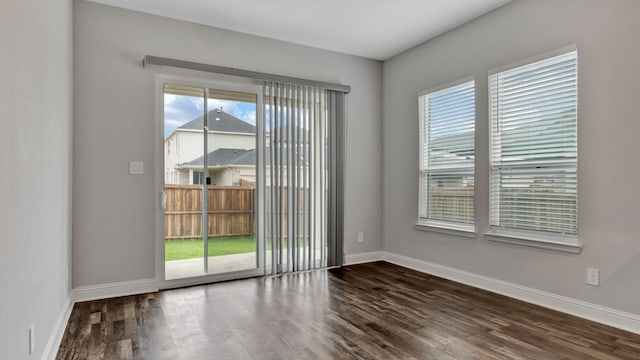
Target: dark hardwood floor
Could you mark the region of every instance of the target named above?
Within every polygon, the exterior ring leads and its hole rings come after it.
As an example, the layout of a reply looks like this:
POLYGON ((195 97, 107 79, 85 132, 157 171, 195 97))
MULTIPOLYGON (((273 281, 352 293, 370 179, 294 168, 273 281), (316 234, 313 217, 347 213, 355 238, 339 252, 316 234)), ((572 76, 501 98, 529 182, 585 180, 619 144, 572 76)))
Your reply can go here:
POLYGON ((378 262, 336 269, 228 282, 76 304, 74 308, 56 359, 518 359, 640 359, 640 335, 634 334, 386 263, 378 262))

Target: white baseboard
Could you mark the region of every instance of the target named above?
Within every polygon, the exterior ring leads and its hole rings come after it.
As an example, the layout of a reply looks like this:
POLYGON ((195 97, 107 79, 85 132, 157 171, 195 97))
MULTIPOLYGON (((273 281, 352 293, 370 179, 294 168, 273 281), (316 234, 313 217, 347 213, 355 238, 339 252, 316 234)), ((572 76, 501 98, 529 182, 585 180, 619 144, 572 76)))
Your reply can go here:
POLYGON ((383 260, 384 252, 382 251, 375 251, 373 252, 361 253, 353 254, 349 254, 345 255, 345 265, 352 265, 377 261, 383 260))
POLYGON ((614 309, 563 296, 479 275, 456 269, 392 253, 385 252, 381 255, 384 261, 450 280, 496 293, 537 305, 628 331, 640 334, 640 315, 629 313, 614 309))
POLYGON ((74 301, 77 302, 95 300, 146 293, 158 291, 158 283, 156 279, 143 279, 139 280, 121 282, 80 287, 73 289, 74 301))
POLYGON ((46 345, 45 349, 41 358, 43 360, 54 360, 57 355, 58 349, 60 345, 69 319, 73 308, 74 302, 73 302, 70 294, 67 298, 64 304, 63 310, 58 317, 55 324, 52 332, 46 345))

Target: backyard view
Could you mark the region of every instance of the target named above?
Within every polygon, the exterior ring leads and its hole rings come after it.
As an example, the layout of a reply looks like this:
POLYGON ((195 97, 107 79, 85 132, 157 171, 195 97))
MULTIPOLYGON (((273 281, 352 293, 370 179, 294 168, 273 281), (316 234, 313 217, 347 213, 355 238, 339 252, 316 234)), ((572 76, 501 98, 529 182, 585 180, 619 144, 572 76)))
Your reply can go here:
MULTIPOLYGON (((254 238, 250 237, 224 237, 214 238, 212 237, 208 239, 208 256, 219 256, 255 252, 256 250, 256 242, 254 238)), ((166 240, 165 245, 165 261, 189 259, 203 256, 203 239, 185 239, 183 240, 166 240)))
MULTIPOLYGON (((239 237, 210 237, 208 240, 208 257, 248 253, 256 252, 256 241, 253 237, 241 236, 239 237)), ((182 240, 165 240, 165 261, 188 259, 203 256, 203 241, 200 239, 186 239, 182 240)), ((265 245, 265 250, 271 250, 271 245, 268 241, 265 245)), ((305 246, 303 240, 299 240, 298 246, 305 246)), ((285 244, 288 240, 284 238, 283 240, 285 244)))
MULTIPOLYGON (((218 274, 222 278, 253 276, 270 267, 272 272, 312 268, 326 266, 328 250, 326 238, 328 201, 326 195, 329 179, 324 169, 328 167, 327 144, 328 124, 323 116, 324 98, 318 93, 305 97, 306 101, 286 102, 285 108, 277 111, 274 98, 265 108, 262 155, 263 175, 261 212, 257 208, 257 167, 258 163, 256 115, 257 94, 171 84, 164 84, 164 126, 163 147, 164 169, 164 257, 165 281, 218 274), (258 239, 257 213, 263 214, 262 239, 258 239)), ((289 97, 298 96, 291 88, 287 88, 289 97)))
POLYGON ((256 96, 251 94, 170 84, 165 84, 164 89, 164 192, 166 201, 164 211, 165 265, 165 279, 174 279, 257 269, 257 241, 255 234, 256 129, 255 124, 256 96))

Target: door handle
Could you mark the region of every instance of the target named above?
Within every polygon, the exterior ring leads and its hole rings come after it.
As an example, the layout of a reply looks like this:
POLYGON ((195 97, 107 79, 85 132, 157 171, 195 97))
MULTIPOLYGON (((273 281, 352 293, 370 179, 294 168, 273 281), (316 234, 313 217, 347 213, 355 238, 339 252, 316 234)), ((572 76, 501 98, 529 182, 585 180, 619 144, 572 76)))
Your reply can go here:
POLYGON ((167 192, 162 191, 160 193, 160 207, 163 211, 166 207, 167 200, 166 193, 167 192))

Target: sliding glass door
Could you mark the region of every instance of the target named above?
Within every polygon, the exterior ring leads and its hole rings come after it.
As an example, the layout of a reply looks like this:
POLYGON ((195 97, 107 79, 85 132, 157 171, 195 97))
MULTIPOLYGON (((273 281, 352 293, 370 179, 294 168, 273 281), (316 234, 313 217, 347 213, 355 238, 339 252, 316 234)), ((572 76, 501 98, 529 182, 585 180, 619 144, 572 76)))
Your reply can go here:
POLYGON ((258 159, 259 127, 256 122, 258 110, 259 88, 254 91, 242 91, 226 86, 203 86, 167 81, 162 84, 163 112, 163 240, 163 273, 165 284, 169 287, 251 276, 263 275, 262 258, 263 244, 258 229, 258 190, 260 180, 258 174, 258 159))
POLYGON ((254 276, 338 266, 342 265, 342 173, 344 94, 317 87, 274 82, 209 84, 162 78, 157 85, 162 102, 162 171, 160 185, 161 201, 158 272, 163 275, 159 286, 166 288, 254 276))

